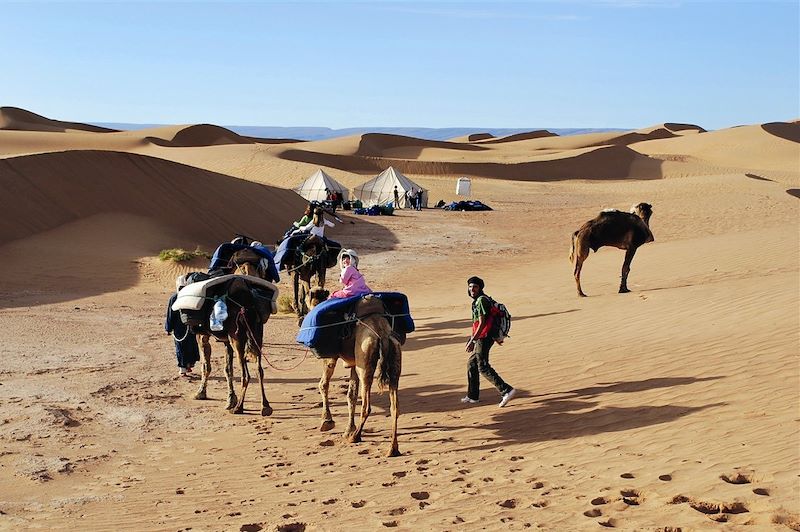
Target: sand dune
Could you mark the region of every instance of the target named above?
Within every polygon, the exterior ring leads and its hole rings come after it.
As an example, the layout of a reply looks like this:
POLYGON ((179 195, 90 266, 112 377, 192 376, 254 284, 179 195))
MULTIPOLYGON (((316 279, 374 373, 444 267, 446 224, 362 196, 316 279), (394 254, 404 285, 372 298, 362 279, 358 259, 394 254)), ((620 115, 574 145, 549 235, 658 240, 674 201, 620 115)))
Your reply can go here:
POLYGON ((5 215, 0 223, 0 243, 18 239, 101 213, 122 212, 154 219, 176 231, 162 247, 170 247, 176 236, 207 247, 228 239, 236 232, 273 242, 281 232, 280 227, 302 210, 303 200, 291 191, 256 184, 155 158, 133 154, 98 151, 71 151, 65 152, 0 159, 0 189, 5 198, 14 198, 3 206, 5 215))
MULTIPOLYGON (((402 137, 366 136, 369 155, 357 155, 363 136, 286 146, 234 141, 214 126, 156 128, 142 132, 0 130, 0 329, 0 486, 0 529, 181 530, 299 531, 397 528, 404 530, 800 530, 797 337, 800 302, 800 242, 797 238, 800 139, 796 122, 782 122, 706 132, 690 125, 664 124, 634 131, 485 143, 477 151, 402 137), (206 268, 205 260, 179 266, 154 258, 162 247, 212 247, 241 231, 270 242, 302 211, 305 202, 287 189, 321 165, 351 187, 391 163, 437 195, 451 200, 455 175, 471 175, 474 196, 492 205, 491 212, 397 211, 395 216, 362 217, 349 214, 326 234, 360 253, 360 269, 374 289, 406 292, 417 327, 403 347, 398 458, 385 458, 389 433, 387 396, 374 395, 362 443, 345 444, 347 370, 337 368, 331 389, 334 430, 320 433, 319 362, 293 342, 298 329, 293 315, 274 315, 265 326, 266 393, 276 412, 266 419, 258 415, 259 396, 251 381, 243 416, 226 413, 222 345, 214 345, 208 402, 192 400, 197 382, 177 379, 172 341, 161 326, 175 275, 206 268), (510 339, 492 350, 492 364, 520 393, 502 410, 497 392, 483 380, 479 404, 464 406, 466 344, 471 320, 464 280, 474 273, 486 279, 488 293, 508 306, 514 318, 510 339), (617 294, 623 251, 603 247, 585 262, 581 284, 590 297, 578 299, 567 255, 570 233, 605 207, 624 209, 641 200, 652 203, 655 241, 638 249, 628 281, 632 294, 617 294), (180 134, 181 149, 145 141, 146 136, 172 142, 180 134)), ((329 269, 327 287, 336 286, 336 271, 329 269)))
POLYGON ((644 154, 676 160, 695 160, 722 166, 756 172, 767 170, 790 172, 798 172, 800 151, 800 125, 786 122, 759 125, 743 126, 695 135, 685 136, 662 140, 652 140, 638 143, 632 148, 644 154))
POLYGON ((467 151, 482 151, 486 149, 474 145, 443 141, 432 141, 397 135, 372 133, 362 135, 358 147, 354 155, 362 157, 397 158, 406 158, 413 159, 419 157, 423 150, 427 148, 436 148, 444 150, 467 151))
POLYGON ((277 144, 302 142, 294 139, 265 139, 243 136, 225 128, 209 124, 199 124, 181 128, 169 139, 152 136, 144 137, 149 141, 160 146, 173 147, 197 147, 233 144, 247 144, 260 143, 277 144))
POLYGON ((71 131, 81 131, 97 133, 103 133, 114 132, 117 130, 82 123, 61 121, 50 119, 26 110, 14 107, 0 107, 0 130, 50 131, 56 132, 71 131))
POLYGON ((558 136, 556 134, 546 130, 538 130, 534 131, 514 134, 499 138, 495 138, 486 140, 481 140, 481 144, 492 144, 508 142, 514 142, 524 140, 543 138, 558 136))
POLYGON ((557 156, 535 161, 512 163, 433 161, 364 157, 328 154, 298 149, 288 149, 279 154, 280 158, 314 165, 330 167, 349 172, 378 172, 392 165, 403 173, 429 175, 467 175, 503 179, 548 181, 570 179, 621 179, 633 175, 642 178, 660 178, 660 161, 643 156, 624 146, 605 146, 588 150, 577 150, 573 153, 561 153, 557 156))

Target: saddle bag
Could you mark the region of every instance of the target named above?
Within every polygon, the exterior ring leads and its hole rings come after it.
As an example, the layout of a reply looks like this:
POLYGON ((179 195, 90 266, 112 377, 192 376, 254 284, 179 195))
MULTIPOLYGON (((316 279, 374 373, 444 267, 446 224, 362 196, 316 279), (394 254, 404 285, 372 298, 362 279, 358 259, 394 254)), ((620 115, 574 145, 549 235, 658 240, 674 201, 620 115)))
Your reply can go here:
POLYGON ((277 312, 277 308, 274 299, 274 292, 266 288, 260 287, 252 287, 251 290, 256 309, 261 317, 262 324, 268 320, 269 316, 277 312))

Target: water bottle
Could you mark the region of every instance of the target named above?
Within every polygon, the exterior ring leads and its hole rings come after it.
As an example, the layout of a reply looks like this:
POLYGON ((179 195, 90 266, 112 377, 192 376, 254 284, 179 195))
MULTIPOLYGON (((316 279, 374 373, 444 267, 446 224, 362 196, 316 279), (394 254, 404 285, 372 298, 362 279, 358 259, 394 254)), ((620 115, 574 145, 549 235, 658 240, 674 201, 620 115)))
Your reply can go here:
POLYGON ((210 318, 210 329, 213 331, 219 331, 223 330, 223 322, 228 318, 227 308, 224 299, 220 298, 215 300, 215 301, 210 318))

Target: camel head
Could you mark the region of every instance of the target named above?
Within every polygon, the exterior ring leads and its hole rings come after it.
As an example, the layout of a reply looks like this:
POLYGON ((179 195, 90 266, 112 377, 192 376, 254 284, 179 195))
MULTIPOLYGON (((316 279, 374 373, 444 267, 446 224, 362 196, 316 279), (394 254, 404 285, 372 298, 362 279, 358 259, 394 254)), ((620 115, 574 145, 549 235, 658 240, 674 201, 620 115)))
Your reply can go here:
POLYGON ((313 286, 309 291, 306 297, 306 303, 309 309, 313 309, 318 304, 328 299, 330 293, 329 291, 318 286, 313 286))
POLYGON ((645 203, 639 203, 631 208, 631 213, 638 215, 649 227, 649 220, 652 215, 652 205, 645 203))

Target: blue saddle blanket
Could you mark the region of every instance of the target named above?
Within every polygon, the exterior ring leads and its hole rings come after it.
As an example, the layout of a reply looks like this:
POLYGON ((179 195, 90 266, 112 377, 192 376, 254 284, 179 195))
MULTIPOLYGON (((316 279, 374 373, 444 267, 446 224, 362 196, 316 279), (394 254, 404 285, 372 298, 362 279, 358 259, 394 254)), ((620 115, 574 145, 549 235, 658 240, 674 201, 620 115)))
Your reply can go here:
MULTIPOLYGON (((312 349, 318 356, 337 355, 341 352, 341 340, 347 336, 352 328, 353 321, 345 318, 345 314, 351 314, 357 302, 364 296, 359 295, 347 298, 333 298, 320 303, 305 316, 301 328, 296 337, 296 341, 312 349)), ((375 292, 370 294, 383 302, 386 310, 386 315, 393 327, 394 332, 404 341, 405 335, 414 331, 415 327, 410 311, 407 296, 397 292, 375 292)))
POLYGON ((235 252, 245 249, 250 249, 263 258, 268 262, 267 269, 267 281, 278 283, 280 281, 278 270, 275 266, 272 252, 264 246, 249 246, 244 244, 224 243, 218 247, 213 255, 209 265, 209 272, 226 267, 235 252))

